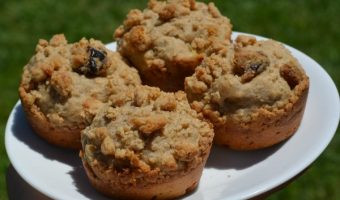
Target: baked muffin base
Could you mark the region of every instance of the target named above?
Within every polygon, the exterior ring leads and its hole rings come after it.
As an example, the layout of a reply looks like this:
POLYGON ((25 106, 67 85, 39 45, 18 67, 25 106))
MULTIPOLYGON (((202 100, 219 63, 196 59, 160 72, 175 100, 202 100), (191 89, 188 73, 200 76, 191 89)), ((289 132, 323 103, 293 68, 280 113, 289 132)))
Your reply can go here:
MULTIPOLYGON (((133 199, 150 200, 169 199, 173 199, 182 196, 191 192, 197 187, 203 171, 206 161, 208 157, 209 153, 204 156, 203 162, 194 169, 188 173, 182 176, 175 176, 167 180, 167 182, 157 183, 151 185, 145 186, 139 186, 137 185, 128 187, 115 187, 107 181, 99 179, 96 175, 96 173, 103 173, 102 171, 98 170, 95 172, 88 164, 84 159, 82 159, 83 165, 90 182, 93 187, 99 192, 109 197, 121 199, 133 199)), ((114 182, 115 180, 120 178, 116 176, 112 176, 107 178, 109 180, 114 182)), ((79 153, 82 155, 82 152, 79 153)))
POLYGON ((60 128, 56 129, 53 127, 51 127, 50 123, 45 119, 41 116, 40 116, 35 113, 26 112, 27 118, 31 125, 31 126, 36 133, 45 140, 49 143, 56 146, 64 148, 73 149, 77 149, 77 150, 81 148, 80 137, 80 133, 82 129, 75 129, 71 130, 66 128, 60 128))
MULTIPOLYGON (((53 145, 55 145, 59 147, 71 149, 81 149, 80 134, 80 133, 82 129, 70 129, 58 127, 58 129, 52 127, 50 123, 42 113, 38 111, 38 109, 34 106, 31 107, 22 105, 25 112, 27 120, 29 121, 29 123, 35 132, 42 138, 49 143, 53 145)), ((22 104, 28 103, 23 100, 21 100, 22 104)))

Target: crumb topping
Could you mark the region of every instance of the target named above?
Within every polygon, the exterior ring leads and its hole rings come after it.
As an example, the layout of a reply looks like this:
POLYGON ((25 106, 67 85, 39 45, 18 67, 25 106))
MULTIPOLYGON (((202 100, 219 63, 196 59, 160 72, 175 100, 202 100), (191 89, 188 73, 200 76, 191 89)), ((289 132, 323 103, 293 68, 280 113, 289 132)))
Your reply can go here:
POLYGON ((170 0, 164 1, 150 0, 148 7, 142 11, 135 9, 130 11, 124 23, 115 31, 114 36, 117 40, 118 44, 118 51, 120 52, 136 66, 147 84, 154 85, 166 89, 167 86, 162 84, 155 84, 166 78, 173 80, 178 78, 178 82, 183 82, 185 76, 189 76, 193 73, 196 66, 200 64, 205 54, 211 54, 214 50, 213 46, 217 45, 221 42, 229 41, 231 33, 231 25, 229 19, 221 15, 213 3, 206 4, 189 0, 170 0))
MULTIPOLYGON (((142 86, 128 92, 123 98, 119 98, 119 101, 124 101, 124 105, 116 107, 112 105, 102 109, 96 117, 91 125, 82 132, 82 142, 87 162, 92 166, 95 162, 99 162, 107 168, 113 168, 118 171, 141 171, 144 173, 151 173, 157 171, 164 174, 172 174, 193 169, 199 164, 203 162, 203 157, 208 154, 212 143, 213 135, 212 127, 209 123, 204 121, 195 111, 191 109, 183 92, 173 93, 168 93, 162 92, 157 88, 142 86)), ((117 101, 116 96, 111 101, 117 101)))
POLYGON ((97 111, 95 111, 107 102, 109 96, 116 94, 130 87, 140 84, 140 79, 136 70, 127 66, 119 54, 108 50, 101 42, 93 39, 88 40, 84 38, 77 42, 70 45, 63 34, 52 36, 51 41, 40 40, 36 48, 36 53, 25 67, 23 72, 20 90, 21 99, 34 109, 36 109, 43 113, 53 126, 58 127, 83 128, 90 123, 97 111))
POLYGON ((282 44, 271 40, 258 41, 253 37, 240 35, 236 40, 233 47, 227 47, 227 54, 216 54, 205 58, 201 65, 197 67, 193 76, 185 79, 185 89, 192 104, 193 108, 204 113, 215 121, 219 121, 223 120, 227 117, 235 117, 246 121, 256 116, 251 116, 254 111, 264 109, 268 110, 281 109, 297 94, 299 90, 293 90, 299 84, 303 85, 308 79, 299 63, 282 44))

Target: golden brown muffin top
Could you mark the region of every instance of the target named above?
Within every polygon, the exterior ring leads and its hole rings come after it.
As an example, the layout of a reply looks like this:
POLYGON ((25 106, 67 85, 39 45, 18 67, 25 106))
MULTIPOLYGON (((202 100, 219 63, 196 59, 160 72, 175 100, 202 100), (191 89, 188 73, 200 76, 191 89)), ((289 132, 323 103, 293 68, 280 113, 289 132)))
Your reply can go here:
POLYGON ((117 40, 118 44, 118 51, 135 65, 140 70, 142 77, 145 75, 147 81, 155 76, 160 76, 159 80, 167 76, 174 76, 175 79, 184 75, 191 75, 194 71, 195 67, 200 64, 204 55, 209 54, 214 51, 214 46, 222 42, 230 42, 231 30, 232 26, 228 18, 222 16, 213 3, 206 4, 192 0, 172 0, 162 1, 150 0, 148 7, 142 11, 137 9, 131 10, 127 16, 123 24, 115 31, 114 36, 117 40))
POLYGON ((100 106, 107 101, 108 97, 134 85, 140 84, 140 79, 136 70, 127 66, 118 53, 111 52, 99 41, 92 39, 88 40, 84 38, 77 42, 69 45, 63 34, 53 36, 49 42, 45 40, 40 40, 36 48, 36 53, 24 68, 19 91, 21 100, 26 102, 26 105, 38 110, 44 114, 50 123, 57 127, 80 128, 84 128, 85 125, 89 124, 100 106))
POLYGON ((251 119, 253 114, 262 109, 269 111, 275 109, 279 109, 287 105, 293 96, 297 96, 301 88, 308 87, 308 78, 299 63, 283 45, 278 42, 271 40, 258 41, 253 37, 241 35, 235 40, 234 47, 230 46, 221 54, 215 54, 204 59, 201 66, 197 67, 195 74, 191 77, 186 78, 185 85, 188 96, 194 108, 204 112, 212 118, 216 120, 221 120, 220 117, 233 116, 246 121, 251 119))
POLYGON ((212 127, 209 123, 204 121, 195 111, 191 109, 183 92, 171 93, 161 92, 158 88, 154 88, 146 86, 140 86, 135 89, 128 92, 120 97, 116 96, 111 99, 113 104, 101 110, 94 119, 91 125, 82 132, 82 142, 85 160, 93 167, 98 163, 119 173, 130 172, 142 173, 146 176, 151 176, 156 173, 161 177, 167 175, 172 175, 191 170, 203 162, 203 157, 209 153, 213 137, 213 132, 212 127), (112 105, 120 105, 116 107, 112 105))

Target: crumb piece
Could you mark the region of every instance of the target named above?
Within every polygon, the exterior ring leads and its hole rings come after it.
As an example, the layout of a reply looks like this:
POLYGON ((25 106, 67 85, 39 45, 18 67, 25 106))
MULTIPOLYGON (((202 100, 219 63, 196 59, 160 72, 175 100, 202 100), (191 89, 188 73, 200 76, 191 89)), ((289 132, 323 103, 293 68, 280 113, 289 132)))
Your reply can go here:
POLYGON ((134 118, 131 119, 131 123, 135 126, 143 133, 147 136, 148 136, 156 131, 161 129, 166 125, 167 121, 167 120, 163 115, 159 115, 155 114, 150 116, 134 118))

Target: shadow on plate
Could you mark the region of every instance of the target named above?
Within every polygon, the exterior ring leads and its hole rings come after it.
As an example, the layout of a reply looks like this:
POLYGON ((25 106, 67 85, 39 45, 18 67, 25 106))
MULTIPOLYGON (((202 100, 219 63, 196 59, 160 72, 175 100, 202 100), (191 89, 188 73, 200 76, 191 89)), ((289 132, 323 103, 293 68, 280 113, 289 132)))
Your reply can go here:
POLYGON ((6 177, 7 191, 9 200, 19 200, 32 199, 47 200, 51 200, 50 198, 44 195, 31 186, 20 177, 20 176, 15 170, 12 165, 10 165, 7 170, 6 177))
POLYGON ((69 172, 69 173, 72 178, 74 182, 73 183, 77 189, 77 191, 89 199, 104 200, 109 200, 109 199, 97 192, 90 184, 82 164, 79 165, 74 167, 72 171, 69 172))
MULTIPOLYGON (((15 107, 13 112, 14 116, 13 121, 13 126, 11 127, 13 135, 20 141, 22 142, 34 151, 40 154, 45 158, 49 160, 55 160, 71 166, 72 170, 68 173, 71 177, 73 179, 73 183, 77 189, 79 193, 80 193, 89 199, 108 200, 108 199, 98 193, 93 189, 88 180, 82 165, 81 160, 78 155, 78 151, 73 150, 69 150, 56 147, 46 142, 36 134, 34 132, 26 118, 26 116, 21 105, 15 107)), ((19 175, 16 176, 20 177, 14 179, 20 179, 26 184, 25 188, 30 188, 31 192, 36 196, 37 191, 26 183, 19 175)), ((11 175, 13 174, 16 175, 17 173, 11 165, 8 170, 11 175)), ((18 195, 14 197, 9 199, 24 199, 22 198, 17 198, 18 195)), ((9 183, 12 179, 12 178, 7 180, 9 183)))
POLYGON ((71 166, 76 166, 80 163, 80 159, 74 159, 78 157, 78 151, 72 150, 62 149, 49 144, 46 142, 36 134, 35 134, 26 118, 26 116, 20 103, 19 105, 15 106, 13 113, 14 114, 13 119, 13 124, 11 128, 13 134, 17 139, 25 144, 30 148, 36 152, 37 152, 43 156, 47 159, 52 160, 56 160, 63 163, 67 164, 71 166))
POLYGON ((245 169, 254 165, 264 160, 272 155, 283 146, 285 142, 276 145, 268 148, 259 150, 251 151, 237 151, 226 148, 228 147, 214 145, 211 150, 211 152, 207 162, 205 168, 228 169, 233 169, 240 170, 245 169))

